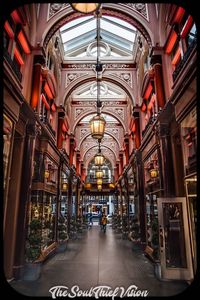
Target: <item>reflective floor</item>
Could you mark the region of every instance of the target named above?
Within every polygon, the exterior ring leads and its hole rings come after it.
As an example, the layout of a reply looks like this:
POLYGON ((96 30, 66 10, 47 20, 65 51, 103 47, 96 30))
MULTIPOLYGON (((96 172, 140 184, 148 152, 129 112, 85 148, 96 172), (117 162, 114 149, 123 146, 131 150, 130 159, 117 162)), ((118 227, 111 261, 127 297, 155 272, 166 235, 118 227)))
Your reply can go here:
POLYGON ((14 281, 10 283, 12 287, 22 294, 32 296, 51 296, 49 289, 55 286, 63 286, 68 287, 70 291, 73 286, 78 285, 77 289, 88 290, 92 287, 105 285, 110 287, 113 292, 118 287, 122 287, 127 291, 128 286, 135 285, 135 291, 147 291, 149 296, 169 296, 178 294, 185 290, 188 286, 185 282, 169 281, 161 281, 156 278, 153 264, 144 256, 141 250, 133 248, 132 242, 121 239, 121 234, 116 234, 110 226, 107 226, 107 230, 105 234, 100 230, 99 226, 94 226, 81 235, 78 239, 69 241, 67 249, 64 253, 57 254, 46 262, 43 266, 41 277, 36 282, 14 281))

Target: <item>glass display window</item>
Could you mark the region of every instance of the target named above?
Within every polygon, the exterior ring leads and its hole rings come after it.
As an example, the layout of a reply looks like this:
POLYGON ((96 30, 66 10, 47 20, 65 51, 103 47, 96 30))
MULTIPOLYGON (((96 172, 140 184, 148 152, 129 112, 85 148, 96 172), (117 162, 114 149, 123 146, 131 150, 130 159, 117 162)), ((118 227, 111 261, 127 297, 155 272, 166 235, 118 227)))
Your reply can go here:
POLYGON ((4 177, 3 186, 4 190, 5 190, 7 182, 8 182, 8 173, 10 156, 11 148, 12 137, 13 125, 12 121, 5 115, 3 115, 3 167, 4 177))
POLYGON ((197 125, 196 112, 196 108, 194 108, 182 122, 181 125, 182 146, 183 150, 183 157, 184 161, 185 175, 188 175, 192 173, 196 172, 196 162, 197 142, 197 125))
POLYGON ((56 205, 56 196, 52 194, 40 191, 32 191, 31 200, 30 213, 29 218, 29 222, 30 222, 34 219, 39 219, 42 223, 42 248, 43 250, 49 246, 53 241, 54 243, 55 235, 55 227, 56 205))

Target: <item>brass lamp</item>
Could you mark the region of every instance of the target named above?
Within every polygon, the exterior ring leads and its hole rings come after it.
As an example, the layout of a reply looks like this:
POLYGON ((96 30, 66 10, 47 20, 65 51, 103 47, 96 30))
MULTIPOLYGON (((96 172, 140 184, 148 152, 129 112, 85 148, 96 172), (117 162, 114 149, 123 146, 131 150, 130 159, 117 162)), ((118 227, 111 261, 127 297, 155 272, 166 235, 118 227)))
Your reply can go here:
POLYGON ((71 3, 72 8, 77 11, 83 13, 88 14, 86 13, 91 13, 95 11, 100 7, 100 3, 71 3))
POLYGON ((93 138, 98 139, 102 139, 104 134, 106 122, 104 118, 100 115, 100 109, 102 105, 100 99, 100 79, 99 72, 102 71, 102 65, 100 64, 99 57, 100 55, 99 50, 100 30, 100 24, 99 13, 98 9, 96 13, 97 23, 96 27, 97 29, 97 39, 96 37, 97 43, 97 56, 96 69, 97 89, 97 115, 93 117, 90 121, 91 134, 93 138))
POLYGON ((49 169, 46 169, 44 173, 44 177, 47 179, 48 179, 50 174, 49 169))
POLYGON ((95 156, 94 158, 95 164, 95 165, 100 166, 102 166, 104 162, 105 158, 102 154, 100 150, 95 156))
POLYGON ((102 185, 103 181, 102 178, 98 178, 97 181, 97 185, 102 185))
POLYGON ((97 189, 100 190, 102 190, 102 185, 97 185, 97 189))
POLYGON ((96 171, 96 178, 98 179, 103 177, 103 171, 100 169, 96 171))
POLYGON ((68 188, 68 184, 67 183, 63 183, 62 185, 62 189, 65 190, 69 189, 68 188))
POLYGON ((90 121, 91 134, 93 138, 98 139, 102 139, 104 134, 106 122, 104 118, 101 116, 97 114, 97 115, 93 117, 90 121))
POLYGON ((158 170, 156 169, 152 169, 151 168, 150 173, 151 178, 154 178, 158 177, 158 170))
POLYGON ((109 183, 109 188, 114 189, 115 187, 114 183, 109 183))

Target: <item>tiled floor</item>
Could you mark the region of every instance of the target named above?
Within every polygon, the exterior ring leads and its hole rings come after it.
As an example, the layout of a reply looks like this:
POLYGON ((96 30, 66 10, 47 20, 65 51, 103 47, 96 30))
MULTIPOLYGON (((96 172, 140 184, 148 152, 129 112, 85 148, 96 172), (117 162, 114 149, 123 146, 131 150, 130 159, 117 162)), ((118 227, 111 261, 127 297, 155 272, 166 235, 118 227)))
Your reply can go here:
POLYGON ((108 226, 105 234, 99 230, 99 226, 94 226, 83 234, 82 238, 75 240, 70 240, 67 250, 63 253, 57 254, 43 265, 42 272, 40 279, 34 282, 14 281, 9 284, 21 294, 32 296, 51 296, 49 289, 54 286, 60 285, 68 287, 70 291, 74 285, 78 285, 80 289, 85 291, 93 287, 105 285, 110 286, 113 290, 117 287, 124 287, 126 289, 131 285, 136 285, 139 290, 148 290, 148 296, 169 296, 178 294, 185 290, 188 286, 185 282, 169 281, 161 281, 156 278, 154 274, 154 266, 143 254, 140 250, 134 250, 130 241, 121 239, 120 235, 113 232, 112 228, 108 226))

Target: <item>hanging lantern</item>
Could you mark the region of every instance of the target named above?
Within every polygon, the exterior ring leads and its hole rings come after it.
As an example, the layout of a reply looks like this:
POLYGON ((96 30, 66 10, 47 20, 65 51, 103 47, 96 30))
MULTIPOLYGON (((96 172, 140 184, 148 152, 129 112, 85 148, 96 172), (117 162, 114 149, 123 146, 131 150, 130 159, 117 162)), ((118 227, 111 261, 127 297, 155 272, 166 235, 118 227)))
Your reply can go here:
POLYGON ((103 177, 103 171, 100 169, 96 171, 96 178, 98 179, 103 177))
POLYGON ((77 11, 83 13, 90 13, 95 11, 100 7, 100 3, 71 3, 72 8, 77 11))
POLYGON ((62 189, 65 190, 69 189, 68 188, 68 184, 67 183, 63 183, 62 185, 62 189))
POLYGON ((44 173, 44 176, 47 180, 49 177, 50 173, 48 169, 46 169, 44 173))
POLYGON ((99 166, 103 165, 105 158, 101 153, 102 152, 100 152, 96 154, 94 158, 95 164, 95 165, 99 166))
POLYGON ((90 189, 91 187, 91 183, 86 183, 85 186, 86 189, 90 189))
POLYGON ((102 185, 103 181, 102 178, 98 178, 97 181, 97 185, 102 185))
POLYGON ((109 188, 114 189, 115 187, 116 186, 112 183, 110 183, 109 186, 109 188))
POLYGON ((100 139, 100 140, 102 139, 104 134, 106 121, 105 120, 102 116, 98 115, 97 115, 90 120, 91 133, 92 137, 96 139, 100 139))
POLYGON ((151 178, 156 178, 158 175, 158 170, 156 169, 152 169, 151 168, 150 173, 151 178))
POLYGON ((102 185, 97 185, 97 189, 100 190, 102 190, 102 185))

